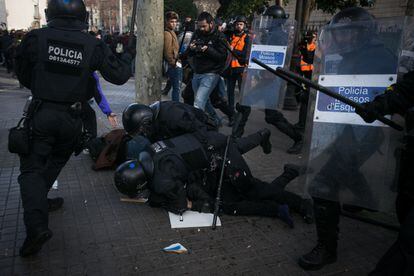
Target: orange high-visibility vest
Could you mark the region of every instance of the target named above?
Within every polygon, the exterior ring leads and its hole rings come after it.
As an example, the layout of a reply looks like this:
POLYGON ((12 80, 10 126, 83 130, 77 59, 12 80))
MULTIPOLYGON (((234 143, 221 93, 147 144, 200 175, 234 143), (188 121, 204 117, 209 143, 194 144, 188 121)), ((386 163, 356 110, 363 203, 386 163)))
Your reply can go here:
MULTIPOLYGON (((231 45, 234 50, 242 51, 245 46, 245 39, 247 36, 247 34, 246 33, 241 36, 240 37, 233 34, 232 38, 231 39, 231 45)), ((241 65, 235 57, 234 56, 231 63, 231 67, 233 68, 240 67, 246 67, 242 65, 241 65)))
MULTIPOLYGON (((303 59, 303 55, 302 54, 300 65, 301 71, 313 71, 313 64, 309 64, 304 61, 303 59)), ((316 47, 316 44, 314 43, 310 43, 312 44, 307 44, 307 51, 310 52, 315 51, 316 47)))

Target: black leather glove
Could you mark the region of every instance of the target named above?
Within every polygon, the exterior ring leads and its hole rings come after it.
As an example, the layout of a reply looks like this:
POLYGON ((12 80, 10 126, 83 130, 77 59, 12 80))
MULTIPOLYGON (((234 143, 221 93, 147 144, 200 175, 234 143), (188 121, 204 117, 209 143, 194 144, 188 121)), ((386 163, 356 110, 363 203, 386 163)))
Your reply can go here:
POLYGON ((368 102, 361 105, 365 108, 361 109, 356 109, 355 111, 365 122, 370 123, 374 122, 375 121, 377 117, 376 115, 375 106, 373 103, 374 102, 368 102))
POLYGON ((210 213, 214 210, 213 209, 214 204, 212 204, 207 200, 198 200, 192 202, 192 206, 191 210, 200 212, 201 213, 210 213))

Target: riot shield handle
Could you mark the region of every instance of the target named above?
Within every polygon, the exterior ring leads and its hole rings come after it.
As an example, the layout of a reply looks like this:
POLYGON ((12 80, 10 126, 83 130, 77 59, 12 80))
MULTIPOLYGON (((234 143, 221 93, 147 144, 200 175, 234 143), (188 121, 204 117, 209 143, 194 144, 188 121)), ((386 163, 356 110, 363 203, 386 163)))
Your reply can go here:
MULTIPOLYGON (((253 57, 252 61, 264 68, 270 72, 282 78, 284 77, 290 79, 292 79, 309 87, 311 87, 322 93, 338 100, 353 107, 358 110, 367 110, 364 106, 351 100, 332 91, 325 87, 311 81, 297 74, 285 69, 278 67, 276 70, 268 66, 257 59, 253 57)), ((403 131, 403 127, 389 119, 377 113, 376 114, 376 119, 389 126, 399 131, 403 131)))

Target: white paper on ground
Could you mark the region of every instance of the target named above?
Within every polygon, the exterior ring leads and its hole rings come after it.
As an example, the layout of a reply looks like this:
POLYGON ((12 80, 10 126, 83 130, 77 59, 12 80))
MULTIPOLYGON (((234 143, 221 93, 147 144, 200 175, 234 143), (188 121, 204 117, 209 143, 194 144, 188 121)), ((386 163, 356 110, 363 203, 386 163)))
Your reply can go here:
MULTIPOLYGON (((210 213, 201 213, 193 211, 187 211, 183 213, 183 221, 180 221, 180 216, 173 213, 169 212, 169 217, 171 225, 171 228, 183 228, 206 227, 210 227, 212 226, 213 218, 214 215, 210 213)), ((217 226, 221 226, 221 222, 219 216, 217 219, 217 226)))
POLYGON ((54 190, 58 190, 58 180, 55 180, 55 181, 52 186, 53 191, 54 190))

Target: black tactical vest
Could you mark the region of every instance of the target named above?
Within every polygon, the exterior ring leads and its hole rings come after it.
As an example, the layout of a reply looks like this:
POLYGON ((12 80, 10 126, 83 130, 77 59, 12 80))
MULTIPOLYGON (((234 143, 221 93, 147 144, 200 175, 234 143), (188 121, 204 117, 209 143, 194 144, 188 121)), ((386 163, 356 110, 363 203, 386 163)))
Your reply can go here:
POLYGON ((153 156, 154 164, 157 164, 157 161, 167 155, 173 154, 178 156, 182 158, 185 163, 190 171, 207 168, 209 165, 208 157, 202 145, 193 135, 189 134, 178 136, 173 138, 161 141, 155 143, 150 146, 153 156))
POLYGON ((77 31, 62 30, 48 27, 34 31, 38 39, 38 60, 34 70, 34 77, 32 80, 32 94, 37 98, 50 101, 71 103, 90 99, 93 95, 93 91, 88 91, 88 82, 92 74, 91 63, 93 52, 99 41, 89 34, 77 31))

